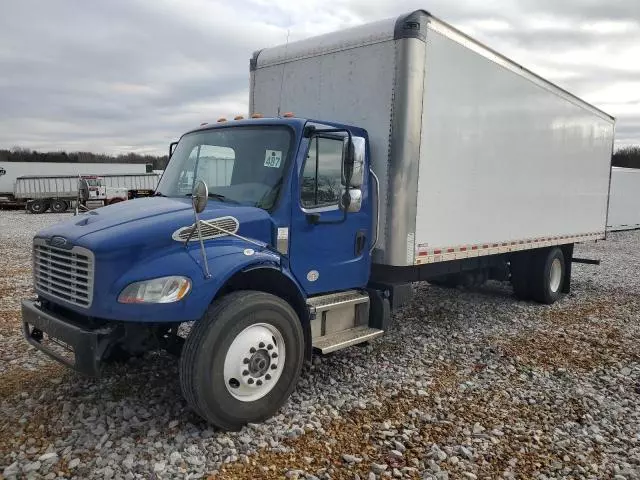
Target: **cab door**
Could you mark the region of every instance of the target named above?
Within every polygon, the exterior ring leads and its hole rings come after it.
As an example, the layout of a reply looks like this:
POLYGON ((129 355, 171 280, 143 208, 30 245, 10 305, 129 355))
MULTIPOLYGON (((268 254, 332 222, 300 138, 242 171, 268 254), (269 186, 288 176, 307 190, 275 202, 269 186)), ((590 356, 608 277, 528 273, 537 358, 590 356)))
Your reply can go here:
POLYGON ((341 199, 346 189, 343 172, 348 142, 344 135, 325 133, 319 131, 308 139, 304 155, 299 163, 297 188, 293 188, 292 216, 289 254, 291 270, 308 295, 326 293, 366 286, 370 270, 371 214, 367 189, 368 175, 363 175, 368 169, 366 159, 366 140, 362 137, 353 137, 354 151, 354 172, 350 190, 352 199, 350 208, 346 215, 341 205, 341 199))

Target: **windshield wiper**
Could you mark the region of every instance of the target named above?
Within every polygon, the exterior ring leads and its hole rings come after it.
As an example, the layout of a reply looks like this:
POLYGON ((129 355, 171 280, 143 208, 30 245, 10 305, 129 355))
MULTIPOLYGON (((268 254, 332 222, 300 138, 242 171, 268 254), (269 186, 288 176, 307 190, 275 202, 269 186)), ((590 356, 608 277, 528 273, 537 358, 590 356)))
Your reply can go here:
MULTIPOLYGON (((213 192, 209 192, 208 195, 209 198, 213 198, 222 202, 224 202, 236 204, 240 204, 240 202, 236 200, 228 198, 225 195, 213 192)), ((184 195, 187 197, 191 197, 193 193, 188 193, 184 195)))

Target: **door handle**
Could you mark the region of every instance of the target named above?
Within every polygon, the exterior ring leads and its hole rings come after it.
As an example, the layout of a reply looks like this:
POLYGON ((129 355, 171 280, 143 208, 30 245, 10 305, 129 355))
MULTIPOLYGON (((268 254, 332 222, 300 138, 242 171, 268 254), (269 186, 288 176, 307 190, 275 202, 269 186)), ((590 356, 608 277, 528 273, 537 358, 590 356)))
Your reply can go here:
POLYGON ((366 233, 364 230, 360 230, 356 233, 355 242, 355 256, 359 256, 365 248, 366 242, 366 233))

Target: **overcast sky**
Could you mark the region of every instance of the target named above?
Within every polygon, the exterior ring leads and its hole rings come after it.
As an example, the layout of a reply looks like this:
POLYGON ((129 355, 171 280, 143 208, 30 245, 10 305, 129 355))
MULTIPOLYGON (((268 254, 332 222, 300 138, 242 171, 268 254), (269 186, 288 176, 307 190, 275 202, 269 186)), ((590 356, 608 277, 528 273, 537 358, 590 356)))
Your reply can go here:
POLYGON ((168 144, 186 130, 219 117, 246 114, 248 107, 248 62, 253 50, 284 43, 289 29, 291 41, 424 7, 435 15, 617 117, 616 146, 640 143, 640 0, 385 0, 225 0, 97 0, 4 0, 0 2, 0 149, 21 146, 41 150, 83 150, 112 153, 165 153, 168 144))

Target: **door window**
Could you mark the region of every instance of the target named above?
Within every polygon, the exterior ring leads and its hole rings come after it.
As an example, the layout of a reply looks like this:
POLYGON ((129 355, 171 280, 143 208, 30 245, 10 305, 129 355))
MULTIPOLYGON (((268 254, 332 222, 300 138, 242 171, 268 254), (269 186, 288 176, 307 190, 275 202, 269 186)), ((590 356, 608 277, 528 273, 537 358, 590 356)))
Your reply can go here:
POLYGON ((341 167, 343 159, 344 144, 342 139, 329 138, 316 136, 311 139, 311 144, 307 156, 302 176, 301 199, 302 206, 306 208, 313 208, 338 204, 341 190, 341 167))

